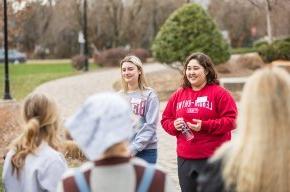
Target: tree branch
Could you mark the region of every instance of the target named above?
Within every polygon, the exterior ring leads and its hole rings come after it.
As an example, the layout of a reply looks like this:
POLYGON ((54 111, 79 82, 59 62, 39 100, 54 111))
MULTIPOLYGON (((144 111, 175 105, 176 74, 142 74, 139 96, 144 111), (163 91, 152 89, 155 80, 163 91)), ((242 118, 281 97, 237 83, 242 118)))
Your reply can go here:
POLYGON ((248 0, 251 4, 260 9, 263 8, 254 0, 248 0))
POLYGON ((178 71, 182 76, 183 72, 183 65, 179 62, 175 62, 170 64, 163 63, 163 65, 164 65, 178 71))
POLYGON ((271 1, 270 0, 266 0, 266 5, 269 11, 272 11, 273 6, 278 3, 276 2, 278 1, 274 1, 271 5, 271 1))

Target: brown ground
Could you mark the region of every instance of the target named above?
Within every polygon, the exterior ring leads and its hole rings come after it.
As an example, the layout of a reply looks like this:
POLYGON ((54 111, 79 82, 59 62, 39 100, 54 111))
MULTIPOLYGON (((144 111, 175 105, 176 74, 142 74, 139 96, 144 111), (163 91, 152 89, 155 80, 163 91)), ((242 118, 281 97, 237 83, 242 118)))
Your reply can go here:
MULTIPOLYGON (((11 102, 1 102, 0 105, 0 134, 1 138, 0 143, 0 151, 1 157, 4 155, 10 142, 20 133, 20 125, 21 123, 19 119, 20 115, 20 106, 17 102, 13 101, 11 102)), ((1 164, 3 160, 3 158, 2 157, 0 161, 1 164)))
MULTIPOLYGON (((0 164, 2 164, 4 159, 3 158, 8 150, 9 144, 11 144, 11 141, 15 139, 21 132, 22 119, 21 112, 21 107, 19 103, 14 101, 10 101, 12 102, 0 102, 0 135, 2 139, 0 141, 0 153, 1 155, 0 164)), ((62 151, 71 166, 78 165, 81 161, 85 160, 84 156, 83 155, 74 142, 70 140, 66 140, 63 144, 62 151)))

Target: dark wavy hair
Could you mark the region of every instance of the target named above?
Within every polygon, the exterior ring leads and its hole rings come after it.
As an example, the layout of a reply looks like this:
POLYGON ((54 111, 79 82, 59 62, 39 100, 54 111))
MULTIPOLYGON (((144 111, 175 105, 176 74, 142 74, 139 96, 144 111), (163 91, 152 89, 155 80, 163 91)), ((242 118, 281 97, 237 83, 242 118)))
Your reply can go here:
POLYGON ((183 79, 182 86, 183 88, 190 87, 191 87, 191 83, 188 80, 186 76, 186 70, 189 62, 194 59, 197 60, 200 65, 205 69, 206 74, 206 78, 207 84, 215 84, 219 85, 219 82, 216 70, 215 71, 214 65, 210 57, 203 53, 198 52, 192 54, 187 57, 184 63, 183 75, 183 79))

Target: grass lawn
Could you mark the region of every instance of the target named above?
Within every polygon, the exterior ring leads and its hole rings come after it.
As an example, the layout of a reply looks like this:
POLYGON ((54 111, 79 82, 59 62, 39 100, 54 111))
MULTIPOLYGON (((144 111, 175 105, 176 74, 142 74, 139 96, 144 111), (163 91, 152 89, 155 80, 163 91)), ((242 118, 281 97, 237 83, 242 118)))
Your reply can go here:
MULTIPOLYGON (((45 82, 63 77, 68 76, 74 75, 82 73, 77 71, 73 69, 68 60, 67 63, 62 62, 58 63, 52 62, 54 63, 30 63, 14 65, 9 65, 10 79, 10 92, 12 97, 17 100, 22 99, 35 88, 41 84, 45 82)), ((0 75, 1 79, 0 84, 0 98, 3 98, 4 92, 4 65, 0 63, 0 75)), ((90 70, 96 69, 95 65, 90 68, 90 70)))

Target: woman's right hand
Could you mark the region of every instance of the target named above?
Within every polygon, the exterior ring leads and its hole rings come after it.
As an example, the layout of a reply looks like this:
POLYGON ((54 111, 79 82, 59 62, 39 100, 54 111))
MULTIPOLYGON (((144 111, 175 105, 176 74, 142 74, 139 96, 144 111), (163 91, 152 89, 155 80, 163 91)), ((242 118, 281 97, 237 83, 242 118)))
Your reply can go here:
POLYGON ((178 118, 174 120, 174 126, 176 130, 181 131, 182 130, 182 126, 183 126, 185 122, 184 122, 183 118, 178 118))

